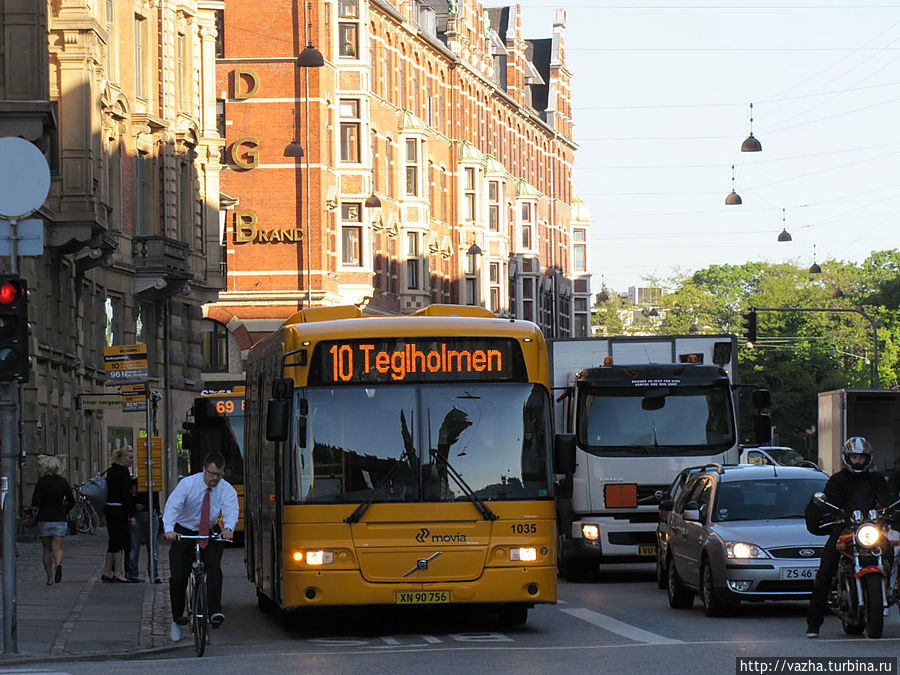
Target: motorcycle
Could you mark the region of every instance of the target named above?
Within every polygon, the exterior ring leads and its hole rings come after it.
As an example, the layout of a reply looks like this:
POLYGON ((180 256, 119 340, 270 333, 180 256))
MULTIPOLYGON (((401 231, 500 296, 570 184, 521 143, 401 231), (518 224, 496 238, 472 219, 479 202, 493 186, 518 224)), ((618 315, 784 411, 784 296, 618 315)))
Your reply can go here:
POLYGON ((840 557, 837 571, 828 602, 828 608, 841 619, 843 630, 848 634, 858 634, 864 632, 865 636, 872 639, 881 638, 884 618, 890 606, 898 600, 896 589, 891 587, 894 542, 888 536, 896 536, 891 527, 892 510, 899 504, 900 500, 881 510, 871 509, 866 512, 855 510, 848 514, 825 500, 823 493, 819 492, 812 498, 818 503, 835 511, 839 518, 822 526, 840 524, 845 527, 837 539, 836 547, 840 557))

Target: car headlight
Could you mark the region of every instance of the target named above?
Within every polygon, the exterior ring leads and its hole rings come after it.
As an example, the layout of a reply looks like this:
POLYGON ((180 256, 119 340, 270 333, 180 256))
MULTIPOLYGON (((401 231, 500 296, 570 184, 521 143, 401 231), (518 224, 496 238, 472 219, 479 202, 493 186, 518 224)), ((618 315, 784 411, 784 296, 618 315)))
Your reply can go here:
POLYGON ((726 545, 726 553, 728 558, 737 559, 768 558, 768 554, 761 548, 753 544, 738 542, 728 542, 726 545))
POLYGON ((582 534, 583 538, 593 541, 596 541, 599 537, 599 526, 592 524, 582 524, 582 534))
POLYGON ((880 529, 876 526, 871 524, 867 524, 860 527, 856 532, 856 537, 857 541, 861 546, 868 547, 875 546, 882 536, 880 529))

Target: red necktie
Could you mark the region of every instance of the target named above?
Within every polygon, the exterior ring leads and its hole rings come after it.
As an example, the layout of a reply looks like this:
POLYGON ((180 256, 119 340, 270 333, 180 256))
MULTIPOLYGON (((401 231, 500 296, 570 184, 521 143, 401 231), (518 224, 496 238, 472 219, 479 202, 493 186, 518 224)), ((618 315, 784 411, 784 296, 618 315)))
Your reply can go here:
MULTIPOLYGON (((201 514, 198 534, 203 537, 207 537, 209 533, 210 515, 210 498, 211 488, 207 486, 204 496, 201 508, 201 514)), ((206 547, 208 543, 208 539, 202 539, 199 544, 201 549, 206 547)))

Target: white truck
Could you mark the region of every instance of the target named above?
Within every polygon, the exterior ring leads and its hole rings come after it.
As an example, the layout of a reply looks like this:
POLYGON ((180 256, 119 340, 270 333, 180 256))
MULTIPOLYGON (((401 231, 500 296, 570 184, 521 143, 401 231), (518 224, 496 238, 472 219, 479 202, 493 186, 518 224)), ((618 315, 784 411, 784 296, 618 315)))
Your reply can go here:
MULTIPOLYGON (((674 477, 684 467, 709 463, 737 463, 739 457, 736 389, 737 343, 734 335, 698 335, 555 339, 549 342, 555 401, 555 426, 558 433, 575 434, 576 462, 574 473, 560 477, 558 496, 559 529, 558 560, 561 574, 568 580, 579 578, 602 562, 654 561, 659 504, 674 477)), ((757 429, 766 426, 765 416, 759 416, 757 429)))

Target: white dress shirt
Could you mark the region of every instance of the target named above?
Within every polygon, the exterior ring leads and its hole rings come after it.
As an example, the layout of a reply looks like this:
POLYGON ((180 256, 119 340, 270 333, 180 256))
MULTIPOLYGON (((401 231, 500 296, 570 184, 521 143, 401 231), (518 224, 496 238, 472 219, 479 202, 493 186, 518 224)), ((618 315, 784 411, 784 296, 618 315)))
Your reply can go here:
MULTIPOLYGON (((203 499, 208 486, 204 480, 204 471, 182 478, 166 501, 163 517, 164 532, 172 532, 176 523, 185 528, 197 531, 199 527, 203 499)), ((222 478, 210 492, 210 525, 214 525, 221 513, 224 529, 234 530, 239 516, 239 505, 236 490, 222 478)))

